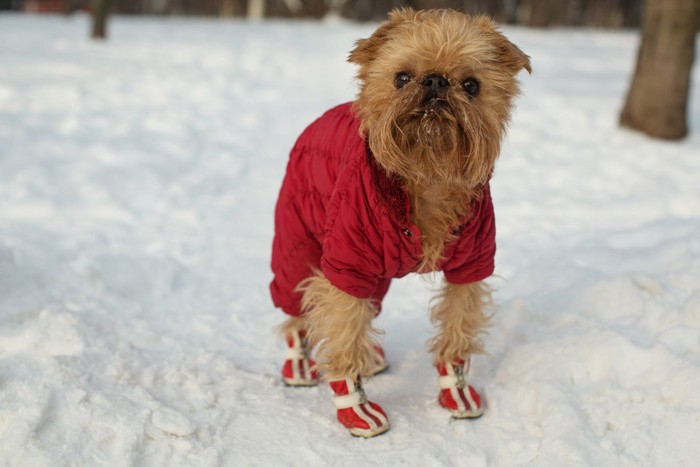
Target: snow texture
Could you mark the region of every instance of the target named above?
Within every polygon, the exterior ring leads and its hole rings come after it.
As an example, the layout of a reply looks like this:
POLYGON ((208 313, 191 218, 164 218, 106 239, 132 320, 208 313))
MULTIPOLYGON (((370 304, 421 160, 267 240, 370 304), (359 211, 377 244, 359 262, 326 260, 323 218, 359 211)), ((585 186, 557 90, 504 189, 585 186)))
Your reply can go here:
POLYGON ((696 65, 690 107, 692 136, 680 143, 658 142, 618 128, 616 122, 633 66, 638 36, 632 32, 504 28, 508 36, 532 57, 534 75, 521 75, 524 90, 492 184, 498 222, 497 305, 486 344, 491 355, 473 359, 471 381, 486 396, 486 415, 475 421, 453 421, 437 403, 437 379, 424 346, 432 331, 427 314, 430 292, 439 285, 414 276, 394 282, 377 325, 387 330, 383 342, 392 366, 388 373, 366 382, 367 393, 389 412, 391 432, 372 440, 353 439, 335 420, 328 388, 287 389, 278 378, 284 344, 274 334, 284 315, 273 308, 267 291, 273 210, 289 150, 300 131, 325 109, 354 97, 353 68, 344 61, 354 41, 369 34, 374 26, 337 22, 264 22, 113 18, 107 43, 89 42, 87 17, 0 15, 0 465, 7 466, 479 465, 602 466, 692 466, 700 457, 700 107, 697 94, 700 76, 696 65))

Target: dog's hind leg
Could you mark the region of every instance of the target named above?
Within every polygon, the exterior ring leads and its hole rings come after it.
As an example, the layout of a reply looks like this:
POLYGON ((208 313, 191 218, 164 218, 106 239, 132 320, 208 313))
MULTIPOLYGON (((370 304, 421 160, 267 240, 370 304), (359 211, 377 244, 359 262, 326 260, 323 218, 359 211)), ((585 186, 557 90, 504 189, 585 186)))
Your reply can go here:
POLYGON ((285 361, 281 371, 283 380, 287 385, 300 387, 307 386, 314 386, 318 384, 318 373, 315 368, 315 363, 310 354, 312 346, 308 339, 308 335, 304 316, 298 317, 289 317, 280 328, 280 333, 287 343, 287 348, 285 354, 285 361))
POLYGON ((483 282, 464 284, 453 284, 446 282, 432 310, 431 319, 438 328, 438 334, 429 341, 429 348, 434 357, 434 362, 439 374, 440 390, 439 401, 441 405, 451 411, 454 418, 478 418, 483 412, 480 396, 467 381, 470 359, 471 354, 484 353, 483 342, 480 337, 488 324, 488 317, 483 310, 491 301, 491 289, 483 282))
POLYGON ((379 357, 376 337, 379 331, 372 326, 372 319, 377 315, 377 309, 370 299, 359 299, 336 288, 318 271, 314 276, 307 279, 300 284, 299 289, 303 292, 302 305, 310 340, 317 346, 318 362, 317 366, 335 393, 334 402, 336 406, 338 419, 354 436, 371 437, 387 431, 389 426, 386 415, 380 406, 367 400, 362 386, 361 377, 373 373, 377 367, 379 357))

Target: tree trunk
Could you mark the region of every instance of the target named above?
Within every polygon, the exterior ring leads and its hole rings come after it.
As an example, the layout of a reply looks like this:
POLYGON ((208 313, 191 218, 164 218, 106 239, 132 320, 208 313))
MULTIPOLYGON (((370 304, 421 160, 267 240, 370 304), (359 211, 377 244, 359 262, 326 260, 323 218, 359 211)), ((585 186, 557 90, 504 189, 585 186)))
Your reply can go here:
POLYGON ((620 116, 620 125, 640 131, 652 137, 667 139, 680 139, 687 135, 686 117, 691 68, 694 59, 696 34, 700 25, 700 0, 647 0, 641 43, 638 53, 636 68, 625 105, 620 116))
POLYGON ((265 18, 265 0, 248 0, 247 16, 249 20, 250 19, 259 20, 265 18))
POLYGON ((93 0, 92 27, 91 37, 95 39, 105 39, 107 36, 107 19, 112 0, 93 0))
POLYGON ((219 16, 226 17, 230 17, 234 16, 235 7, 234 0, 221 0, 219 7, 219 16))
POLYGON ((561 0, 519 0, 518 5, 517 18, 519 23, 529 26, 536 27, 541 27, 564 25, 568 3, 561 0))
POLYGON ((466 12, 473 15, 476 14, 486 14, 490 16, 500 23, 504 23, 508 21, 505 4, 503 1, 483 0, 461 0, 461 8, 466 12))
POLYGON ((387 17, 387 12, 391 9, 398 6, 410 6, 416 9, 422 8, 411 0, 402 1, 396 0, 348 0, 343 4, 342 13, 344 17, 360 21, 384 21, 387 17))
POLYGON ((304 15, 308 17, 317 18, 321 18, 327 14, 328 10, 328 6, 326 1, 322 0, 307 0, 303 2, 304 4, 304 15))

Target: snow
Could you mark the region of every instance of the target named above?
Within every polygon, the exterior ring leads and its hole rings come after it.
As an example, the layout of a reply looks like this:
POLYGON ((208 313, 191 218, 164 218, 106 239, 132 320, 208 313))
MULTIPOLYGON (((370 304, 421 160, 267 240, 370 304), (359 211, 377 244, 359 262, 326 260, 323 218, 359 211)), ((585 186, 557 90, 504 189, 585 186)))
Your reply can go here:
POLYGON ((87 41, 87 17, 0 15, 0 465, 14 466, 421 465, 695 465, 700 455, 700 174, 700 70, 695 67, 690 113, 692 135, 681 143, 658 142, 617 128, 616 121, 636 55, 637 35, 630 31, 504 29, 511 39, 532 57, 534 75, 521 75, 524 90, 492 186, 498 220, 497 308, 486 343, 491 355, 473 359, 471 382, 484 393, 488 411, 479 421, 452 421, 436 402, 437 380, 424 344, 431 332, 427 311, 431 291, 439 285, 414 276, 394 282, 377 325, 387 330, 383 342, 392 366, 388 373, 366 382, 368 394, 390 413, 391 432, 373 440, 352 439, 336 422, 328 388, 285 388, 278 376, 284 346, 274 334, 284 315, 273 308, 267 292, 273 209, 289 149, 300 131, 327 108, 354 97, 353 68, 343 60, 356 39, 367 36, 374 26, 332 21, 316 23, 113 18, 107 43, 87 41))

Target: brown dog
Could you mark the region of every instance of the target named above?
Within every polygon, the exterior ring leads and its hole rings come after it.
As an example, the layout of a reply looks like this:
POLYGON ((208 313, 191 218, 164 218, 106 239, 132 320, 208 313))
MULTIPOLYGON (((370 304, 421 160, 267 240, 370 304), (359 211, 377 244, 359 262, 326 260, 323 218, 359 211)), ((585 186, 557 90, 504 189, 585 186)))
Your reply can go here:
POLYGON ((440 382, 439 402, 457 418, 479 417, 483 412, 479 395, 466 381, 470 354, 484 352, 479 336, 488 322, 483 307, 490 302, 490 289, 481 281, 493 273, 495 230, 489 183, 510 115, 513 100, 520 91, 515 76, 523 68, 531 72, 529 57, 504 37, 490 18, 446 10, 395 10, 370 38, 359 41, 348 59, 359 66, 360 92, 356 102, 334 108, 307 128, 294 147, 276 209, 276 230, 272 264, 275 277, 270 287, 275 304, 292 316, 283 327, 289 347, 282 374, 290 385, 315 385, 319 369, 332 386, 339 421, 355 435, 369 437, 388 430, 387 416, 378 404, 367 401, 360 379, 387 367, 372 324, 391 279, 412 272, 443 271, 446 280, 430 315, 439 332, 429 341, 440 382), (317 365, 308 355, 314 345, 319 356, 317 365))

